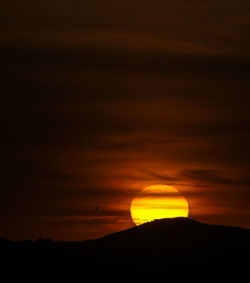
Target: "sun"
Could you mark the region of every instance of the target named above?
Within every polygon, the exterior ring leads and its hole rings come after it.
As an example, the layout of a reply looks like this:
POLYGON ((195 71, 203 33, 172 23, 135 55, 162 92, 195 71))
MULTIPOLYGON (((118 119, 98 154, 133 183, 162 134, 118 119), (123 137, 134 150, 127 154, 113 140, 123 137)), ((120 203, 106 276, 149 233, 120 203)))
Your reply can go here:
POLYGON ((153 185, 147 187, 140 191, 132 201, 130 207, 131 217, 134 223, 138 225, 158 219, 166 218, 183 217, 188 217, 189 209, 188 203, 184 196, 175 188, 171 186, 163 185, 153 185))

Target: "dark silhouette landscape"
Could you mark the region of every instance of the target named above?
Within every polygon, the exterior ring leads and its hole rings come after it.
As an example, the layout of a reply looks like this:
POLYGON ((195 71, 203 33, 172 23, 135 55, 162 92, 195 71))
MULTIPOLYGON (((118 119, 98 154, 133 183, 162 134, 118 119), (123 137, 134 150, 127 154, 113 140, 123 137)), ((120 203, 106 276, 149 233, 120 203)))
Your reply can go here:
POLYGON ((9 280, 14 279, 38 282, 72 281, 87 282, 97 281, 101 279, 114 279, 117 283, 122 278, 132 278, 137 275, 142 279, 152 275, 165 276, 167 283, 170 278, 200 280, 204 282, 207 278, 243 282, 249 278, 250 230, 234 227, 204 224, 188 218, 174 218, 157 220, 97 239, 78 242, 53 241, 49 239, 41 239, 34 241, 11 242, 5 239, 0 239, 1 261, 1 274, 7 275, 9 280))

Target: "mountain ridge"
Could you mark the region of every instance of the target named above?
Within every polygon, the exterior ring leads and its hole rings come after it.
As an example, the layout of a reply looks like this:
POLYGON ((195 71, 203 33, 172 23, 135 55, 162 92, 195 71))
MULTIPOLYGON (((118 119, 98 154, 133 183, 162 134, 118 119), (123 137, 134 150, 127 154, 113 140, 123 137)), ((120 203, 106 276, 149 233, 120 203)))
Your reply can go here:
POLYGON ((193 226, 195 225, 201 227, 205 226, 211 228, 215 228, 239 231, 245 231, 250 233, 250 229, 238 226, 234 226, 217 224, 210 224, 199 221, 191 218, 185 217, 177 217, 173 218, 156 219, 152 221, 141 224, 137 226, 134 226, 124 230, 119 231, 97 238, 78 241, 69 241, 59 240, 45 239, 41 238, 35 241, 29 239, 17 241, 11 240, 0 236, 0 242, 11 243, 33 243, 40 242, 40 244, 45 243, 70 243, 81 244, 85 242, 96 241, 113 237, 120 234, 127 233, 131 231, 139 232, 140 231, 152 230, 156 231, 155 229, 158 225, 169 229, 171 227, 180 225, 184 228, 193 226))
POLYGON ((91 243, 99 247, 107 245, 114 245, 116 250, 125 246, 127 250, 134 249, 134 250, 146 248, 149 250, 151 248, 152 253, 155 246, 160 246, 163 251, 167 246, 169 251, 169 241, 175 246, 175 250, 182 249, 188 249, 188 245, 192 245, 192 249, 206 246, 210 248, 214 245, 226 249, 229 244, 233 248, 237 249, 241 244, 235 241, 247 242, 248 237, 250 241, 250 230, 238 227, 219 225, 213 225, 200 222, 187 218, 175 218, 171 219, 167 218, 165 219, 155 220, 150 222, 108 235, 98 239, 87 241, 87 243, 91 243))
POLYGON ((96 241, 94 242, 110 240, 119 237, 125 237, 127 236, 131 239, 129 236, 136 236, 137 233, 140 238, 140 233, 149 234, 152 236, 162 234, 163 236, 167 236, 173 234, 177 235, 184 232, 183 237, 190 233, 194 234, 199 232, 200 233, 216 232, 220 231, 220 233, 233 233, 250 234, 250 230, 248 229, 235 226, 217 225, 204 223, 190 218, 180 217, 176 217, 178 218, 173 218, 157 219, 153 221, 149 222, 124 230, 120 231, 107 235, 103 237, 92 240, 87 241, 96 241))
POLYGON ((132 275, 139 270, 145 270, 145 274, 140 274, 141 278, 145 277, 148 272, 155 274, 168 272, 174 276, 180 270, 188 272, 195 266, 207 274, 216 274, 220 271, 223 276, 225 272, 233 271, 237 275, 243 271, 248 274, 249 264, 247 260, 250 254, 250 230, 238 227, 206 224, 189 218, 176 218, 172 219, 161 219, 146 223, 96 239, 78 242, 52 241, 48 240, 13 242, 6 240, 0 240, 0 269, 14 271, 25 276, 32 271, 32 276, 44 274, 43 281, 49 276, 53 278, 66 279, 71 282, 73 278, 77 279, 82 278, 82 273, 99 277, 106 273, 110 274, 114 269, 122 274, 128 269, 132 275), (101 271, 100 275, 96 270, 101 271))

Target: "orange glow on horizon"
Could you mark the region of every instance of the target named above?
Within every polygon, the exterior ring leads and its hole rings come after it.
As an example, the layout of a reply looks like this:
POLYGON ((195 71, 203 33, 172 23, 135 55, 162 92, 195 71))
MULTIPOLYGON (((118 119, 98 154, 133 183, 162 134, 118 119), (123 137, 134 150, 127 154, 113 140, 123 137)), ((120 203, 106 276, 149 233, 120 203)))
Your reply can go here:
POLYGON ((165 185, 155 185, 144 188, 132 201, 130 209, 132 221, 137 225, 138 225, 158 219, 166 218, 183 217, 188 217, 189 209, 188 202, 184 197, 178 190, 173 187, 165 185))

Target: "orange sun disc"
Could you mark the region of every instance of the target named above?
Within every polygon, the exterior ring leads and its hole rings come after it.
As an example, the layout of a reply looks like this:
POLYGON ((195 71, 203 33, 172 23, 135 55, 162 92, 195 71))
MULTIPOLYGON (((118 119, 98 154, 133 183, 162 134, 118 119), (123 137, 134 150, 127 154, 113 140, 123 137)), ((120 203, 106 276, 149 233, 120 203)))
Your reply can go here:
POLYGON ((132 200, 130 209, 132 221, 137 225, 138 225, 158 219, 166 218, 183 217, 188 217, 189 209, 188 203, 184 196, 176 189, 173 187, 165 185, 153 185, 145 188, 137 194, 135 198, 132 200))

